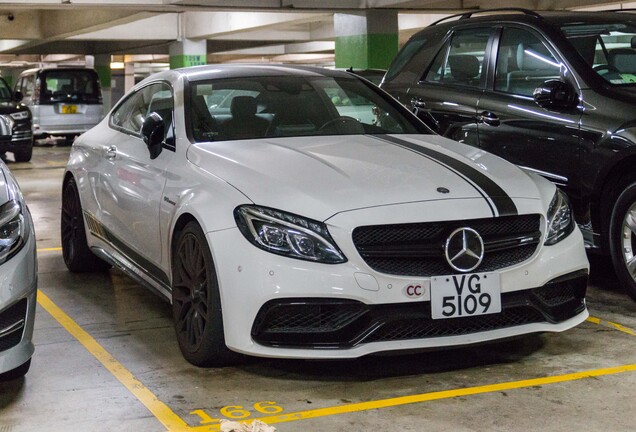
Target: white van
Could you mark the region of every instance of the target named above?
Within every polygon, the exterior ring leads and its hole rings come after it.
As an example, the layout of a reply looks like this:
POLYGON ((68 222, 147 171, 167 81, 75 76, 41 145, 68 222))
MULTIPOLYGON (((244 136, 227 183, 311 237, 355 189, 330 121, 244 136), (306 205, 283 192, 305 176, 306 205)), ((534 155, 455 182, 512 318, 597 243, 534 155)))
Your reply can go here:
POLYGON ((71 143, 75 137, 93 127, 103 118, 103 107, 101 91, 98 76, 95 70, 86 68, 41 68, 27 70, 22 72, 16 83, 15 89, 21 92, 23 96, 22 102, 31 109, 34 139, 41 139, 50 136, 60 136, 65 138, 67 143, 71 143))

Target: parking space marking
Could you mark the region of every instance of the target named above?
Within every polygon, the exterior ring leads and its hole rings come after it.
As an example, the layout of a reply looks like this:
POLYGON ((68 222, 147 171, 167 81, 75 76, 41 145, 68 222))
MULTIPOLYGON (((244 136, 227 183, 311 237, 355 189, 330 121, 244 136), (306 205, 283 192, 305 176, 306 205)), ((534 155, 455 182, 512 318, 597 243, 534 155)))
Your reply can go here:
POLYGON ((37 249, 37 251, 38 253, 43 252, 61 251, 63 249, 60 247, 52 247, 50 248, 41 248, 37 249))
POLYGON ((595 317, 591 316, 586 320, 595 324, 604 326, 609 327, 630 335, 636 336, 636 331, 630 328, 624 326, 620 324, 605 320, 595 317))
POLYGON ((167 405, 162 402, 147 388, 138 380, 118 361, 109 353, 91 336, 69 316, 50 300, 42 291, 38 290, 38 303, 76 339, 116 378, 151 412, 169 431, 187 431, 191 430, 187 423, 173 412, 167 405))
MULTIPOLYGON (((636 364, 630 364, 621 366, 586 371, 562 375, 545 377, 480 386, 434 392, 408 396, 365 402, 284 414, 259 418, 257 419, 269 424, 281 423, 371 410, 452 398, 464 396, 483 394, 560 383, 628 372, 636 372, 636 364)), ((200 432, 207 431, 217 431, 221 429, 219 425, 205 426, 192 427, 191 430, 200 432)), ((254 419, 239 421, 241 423, 251 423, 254 419)))

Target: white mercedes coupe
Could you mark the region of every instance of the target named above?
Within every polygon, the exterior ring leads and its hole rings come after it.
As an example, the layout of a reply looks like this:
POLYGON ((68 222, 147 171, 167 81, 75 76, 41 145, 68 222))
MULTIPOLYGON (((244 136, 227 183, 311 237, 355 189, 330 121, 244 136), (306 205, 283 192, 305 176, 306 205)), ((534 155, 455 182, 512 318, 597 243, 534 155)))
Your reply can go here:
POLYGON ((171 302, 178 342, 185 359, 198 366, 218 366, 232 363, 240 354, 287 358, 354 358, 373 353, 465 345, 542 332, 561 332, 583 322, 588 315, 585 296, 589 269, 581 234, 574 222, 567 197, 551 183, 483 151, 432 134, 412 113, 371 83, 350 73, 313 68, 266 65, 210 65, 162 72, 140 82, 113 109, 100 124, 74 141, 64 179, 61 229, 64 261, 73 272, 104 270, 114 265, 171 302))

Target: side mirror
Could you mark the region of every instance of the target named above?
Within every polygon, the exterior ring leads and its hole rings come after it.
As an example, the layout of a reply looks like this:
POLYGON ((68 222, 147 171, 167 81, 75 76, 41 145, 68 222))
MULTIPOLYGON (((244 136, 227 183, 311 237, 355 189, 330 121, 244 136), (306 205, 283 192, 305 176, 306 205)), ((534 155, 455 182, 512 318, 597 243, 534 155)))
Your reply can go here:
POLYGON ((161 152, 162 148, 162 144, 165 136, 165 126, 162 118, 157 112, 153 112, 146 117, 142 126, 141 133, 144 141, 148 148, 150 154, 150 158, 153 159, 157 158, 161 152))
POLYGON ((0 143, 10 143, 12 134, 13 124, 13 120, 9 116, 5 115, 0 115, 0 143))
POLYGON ((541 86, 535 89, 533 93, 534 101, 541 107, 548 109, 565 109, 574 108, 578 103, 578 95, 570 84, 560 80, 552 79, 553 80, 548 80, 541 84, 541 86))
POLYGON ((16 90, 13 95, 16 102, 18 102, 22 101, 23 97, 24 97, 22 92, 18 90, 16 90))

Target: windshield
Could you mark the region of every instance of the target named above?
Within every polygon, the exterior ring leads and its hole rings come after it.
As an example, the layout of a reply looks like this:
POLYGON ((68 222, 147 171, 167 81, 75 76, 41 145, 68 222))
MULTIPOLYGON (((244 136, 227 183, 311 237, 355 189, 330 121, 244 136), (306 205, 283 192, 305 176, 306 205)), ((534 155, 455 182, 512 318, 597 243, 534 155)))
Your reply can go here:
POLYGON ((187 115, 190 120, 191 135, 196 142, 260 138, 323 135, 378 134, 398 134, 427 132, 416 119, 408 117, 377 90, 371 88, 358 79, 347 77, 340 78, 322 77, 254 77, 193 82, 191 86, 190 103, 186 105, 187 115))
POLYGON ((4 80, 5 79, 0 79, 0 101, 11 101, 12 99, 12 93, 10 89, 4 80))
POLYGON ((563 26, 562 31, 588 65, 599 75, 613 85, 631 85, 636 84, 636 27, 630 23, 619 23, 595 24, 583 23, 563 26))

